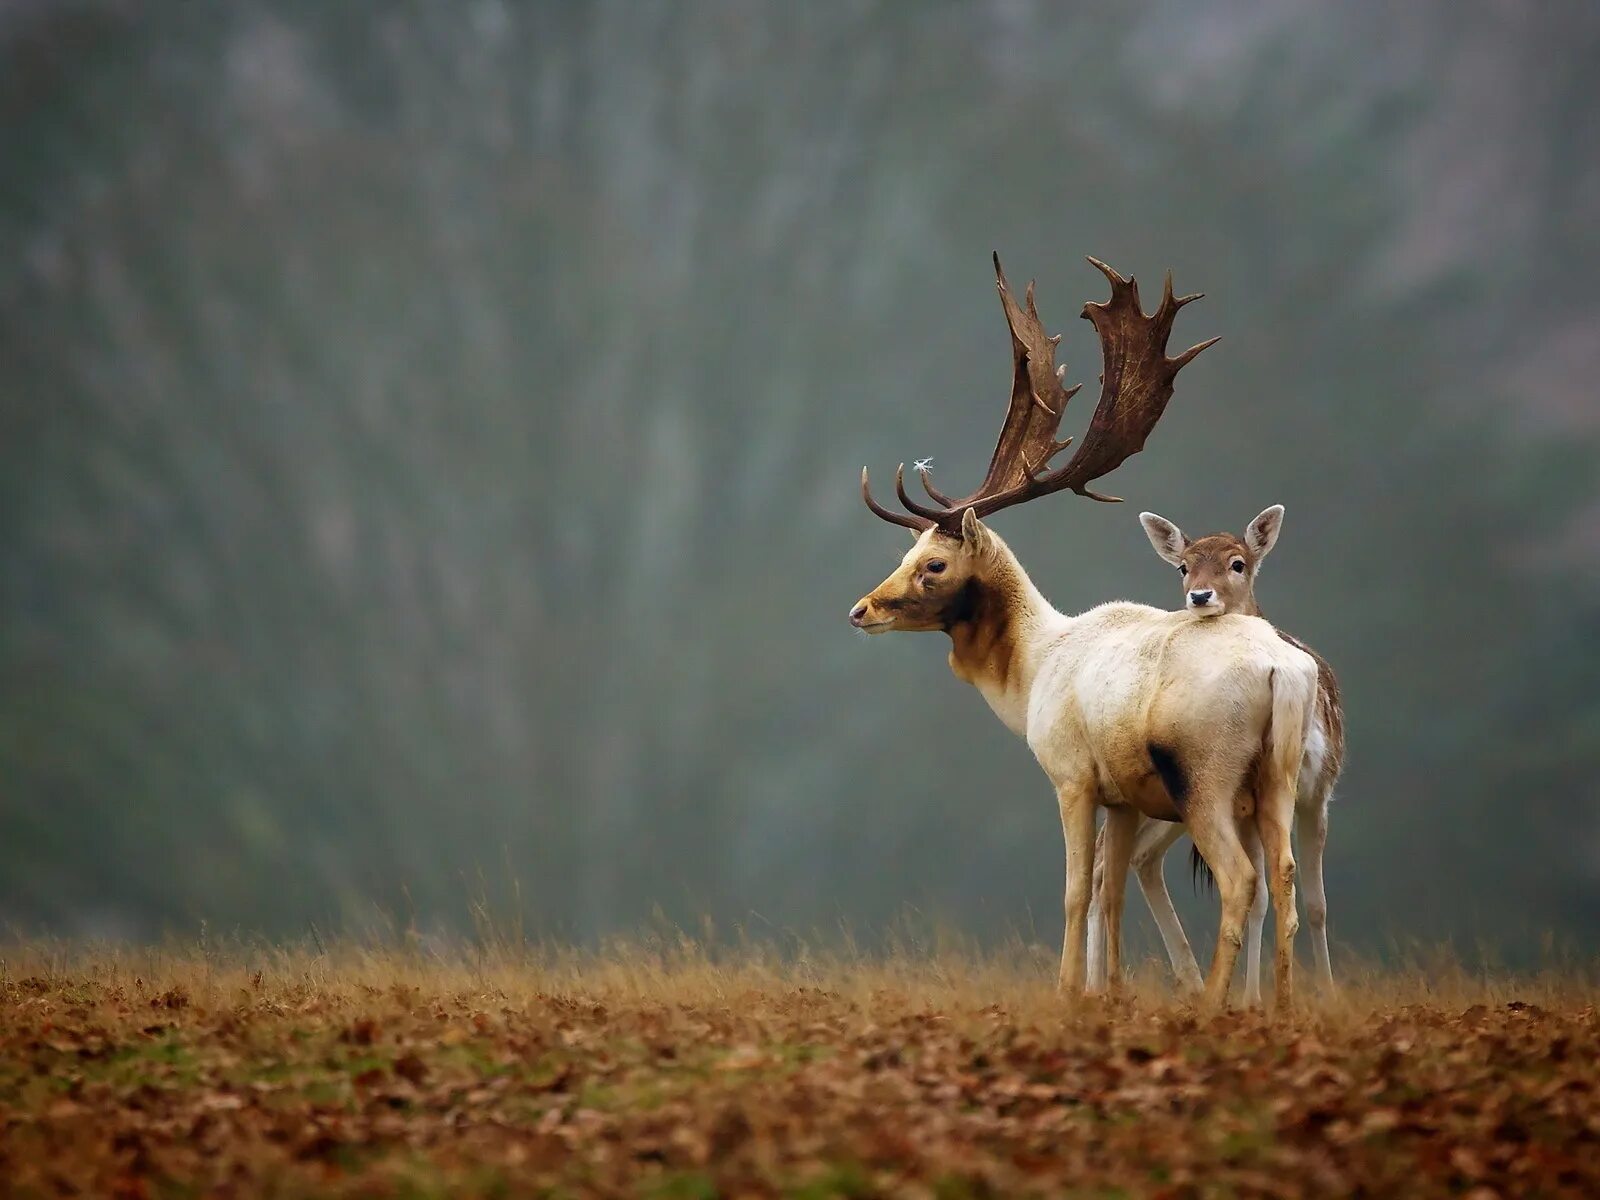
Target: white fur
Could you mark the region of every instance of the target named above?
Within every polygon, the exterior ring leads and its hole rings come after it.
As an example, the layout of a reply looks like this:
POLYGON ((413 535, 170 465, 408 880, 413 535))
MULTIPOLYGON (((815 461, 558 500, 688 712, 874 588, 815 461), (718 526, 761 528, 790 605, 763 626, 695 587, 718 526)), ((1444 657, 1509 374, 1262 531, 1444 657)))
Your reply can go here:
POLYGON ((1327 749, 1327 736, 1319 719, 1315 720, 1305 744, 1298 782, 1298 795, 1309 797, 1314 793, 1323 770, 1327 749))

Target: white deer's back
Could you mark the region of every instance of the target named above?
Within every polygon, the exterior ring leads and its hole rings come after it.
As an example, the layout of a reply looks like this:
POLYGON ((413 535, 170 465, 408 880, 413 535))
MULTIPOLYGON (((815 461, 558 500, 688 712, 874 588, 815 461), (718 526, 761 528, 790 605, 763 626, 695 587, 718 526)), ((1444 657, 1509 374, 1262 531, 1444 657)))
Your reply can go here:
POLYGON ((1169 754, 1193 781, 1206 776, 1238 780, 1260 749, 1271 718, 1273 676, 1280 668, 1314 690, 1317 667, 1311 657, 1282 641, 1272 627, 1260 618, 1230 615, 1211 619, 1118 601, 1073 617, 1043 654, 1030 701, 1027 741, 1056 785, 1079 781, 1089 772, 1110 801, 1124 800, 1150 815, 1170 820, 1179 815, 1151 759, 1169 754))

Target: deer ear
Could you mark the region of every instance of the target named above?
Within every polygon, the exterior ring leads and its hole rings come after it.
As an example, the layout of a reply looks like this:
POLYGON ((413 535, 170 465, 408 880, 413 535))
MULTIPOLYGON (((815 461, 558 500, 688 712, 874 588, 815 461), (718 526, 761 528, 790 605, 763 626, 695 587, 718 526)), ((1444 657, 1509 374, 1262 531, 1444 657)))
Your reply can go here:
POLYGON ((1283 505, 1274 505, 1261 512, 1247 527, 1245 542, 1258 563, 1271 551, 1279 536, 1285 510, 1283 505))
POLYGON ((1182 555, 1188 544, 1187 538, 1175 524, 1155 513, 1142 512, 1139 519, 1156 553, 1165 561, 1174 566, 1181 564, 1182 555))
POLYGON ((980 521, 971 507, 965 509, 962 516, 961 531, 963 541, 971 549, 976 550, 980 549, 985 545, 987 538, 987 531, 980 521))

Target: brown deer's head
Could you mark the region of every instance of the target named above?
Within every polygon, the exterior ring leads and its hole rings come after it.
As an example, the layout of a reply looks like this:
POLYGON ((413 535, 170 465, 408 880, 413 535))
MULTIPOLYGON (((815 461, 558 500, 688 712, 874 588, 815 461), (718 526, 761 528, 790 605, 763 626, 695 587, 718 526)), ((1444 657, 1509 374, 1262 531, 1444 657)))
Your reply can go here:
POLYGON ((878 517, 912 530, 918 539, 897 570, 851 609, 851 624, 870 632, 948 630, 967 619, 979 604, 982 571, 997 542, 980 520, 1009 506, 1068 489, 1097 501, 1118 502, 1087 487, 1139 451, 1166 408, 1177 372, 1218 338, 1203 342, 1170 359, 1165 345, 1178 311, 1200 295, 1175 297, 1169 272, 1160 305, 1153 316, 1142 312, 1137 282, 1090 258, 1111 284, 1110 300, 1085 304, 1081 315, 1094 325, 1103 349, 1102 393, 1082 442, 1066 465, 1051 471, 1048 463, 1072 442, 1056 437, 1067 403, 1080 388, 1062 385, 1066 368, 1053 362, 1060 335, 1046 336, 1037 312, 1031 282, 1021 306, 1016 301, 995 255, 996 285, 1011 334, 1013 369, 1009 407, 983 484, 967 498, 953 499, 935 488, 926 469, 918 471, 932 505, 919 503, 906 493, 903 464, 896 472, 895 488, 903 513, 875 502, 863 467, 861 485, 863 500, 878 517))
POLYGON ((1211 534, 1190 542, 1178 526, 1155 513, 1141 513, 1140 521, 1157 555, 1178 569, 1183 583, 1185 608, 1203 617, 1234 613, 1258 616, 1262 614, 1252 591, 1261 561, 1270 553, 1279 535, 1285 508, 1274 504, 1251 521, 1242 538, 1228 533, 1211 534))

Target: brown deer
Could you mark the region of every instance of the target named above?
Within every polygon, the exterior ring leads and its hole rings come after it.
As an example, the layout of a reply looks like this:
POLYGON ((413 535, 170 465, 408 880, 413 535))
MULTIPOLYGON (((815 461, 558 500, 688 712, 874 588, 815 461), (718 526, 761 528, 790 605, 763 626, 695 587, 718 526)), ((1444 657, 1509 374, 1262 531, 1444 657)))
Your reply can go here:
MULTIPOLYGON (((1185 608, 1202 620, 1230 613, 1264 617, 1253 591, 1261 565, 1280 535, 1285 508, 1274 504, 1251 521, 1242 537, 1220 532, 1190 541, 1174 523, 1154 513, 1141 513, 1140 521, 1156 553, 1180 572, 1185 608)), ((1311 656, 1318 668, 1317 701, 1297 783, 1297 823, 1309 923, 1318 982, 1327 991, 1333 984, 1326 928, 1327 909, 1322 870, 1332 792, 1342 768, 1345 750, 1343 709, 1337 679, 1330 665, 1313 649, 1280 630, 1277 636, 1311 656)), ((1199 968, 1166 888, 1162 866, 1165 855, 1183 830, 1177 826, 1145 820, 1136 834, 1132 865, 1176 973, 1189 987, 1200 987, 1199 968)), ((1245 999, 1251 1005, 1260 1004, 1260 943, 1265 914, 1265 896, 1259 894, 1249 916, 1246 944, 1245 999)), ((1089 973, 1092 987, 1105 983, 1098 918, 1100 902, 1096 897, 1090 919, 1089 973)), ((1259 848, 1252 848, 1259 870, 1259 848)), ((1097 857, 1097 878, 1104 871, 1097 857)))
POLYGON ((1290 820, 1316 685, 1316 663, 1259 619, 1232 614, 1209 622, 1139 604, 1113 602, 1071 617, 1051 607, 985 518, 1010 506, 1064 490, 1106 501, 1087 486, 1140 450, 1168 404, 1177 372, 1216 339, 1169 358, 1165 345, 1179 309, 1199 296, 1173 297, 1170 275, 1155 314, 1143 313, 1136 282, 1091 259, 1111 284, 1111 299, 1082 309, 1098 334, 1103 354, 1102 392, 1082 443, 1064 466, 1051 470, 1048 463, 1071 443, 1056 436, 1067 403, 1078 389, 1064 387, 1054 360, 1058 340, 1044 334, 1030 286, 1018 305, 995 258, 996 283, 1011 335, 1013 370, 1008 410, 985 479, 974 494, 952 500, 921 475, 932 507, 906 494, 903 464, 894 481, 903 512, 875 502, 862 469, 862 499, 878 517, 909 529, 916 540, 895 571, 851 610, 851 623, 867 632, 939 631, 951 638, 950 665, 1029 746, 1056 790, 1066 846, 1065 933, 1059 983, 1068 994, 1082 991, 1097 807, 1105 806, 1105 948, 1111 979, 1119 975, 1121 898, 1140 818, 1184 822, 1217 880, 1222 902, 1219 938, 1204 991, 1212 1007, 1224 1004, 1259 875, 1244 838, 1261 840, 1277 916, 1276 970, 1280 1005, 1290 1005, 1296 918, 1290 820))

